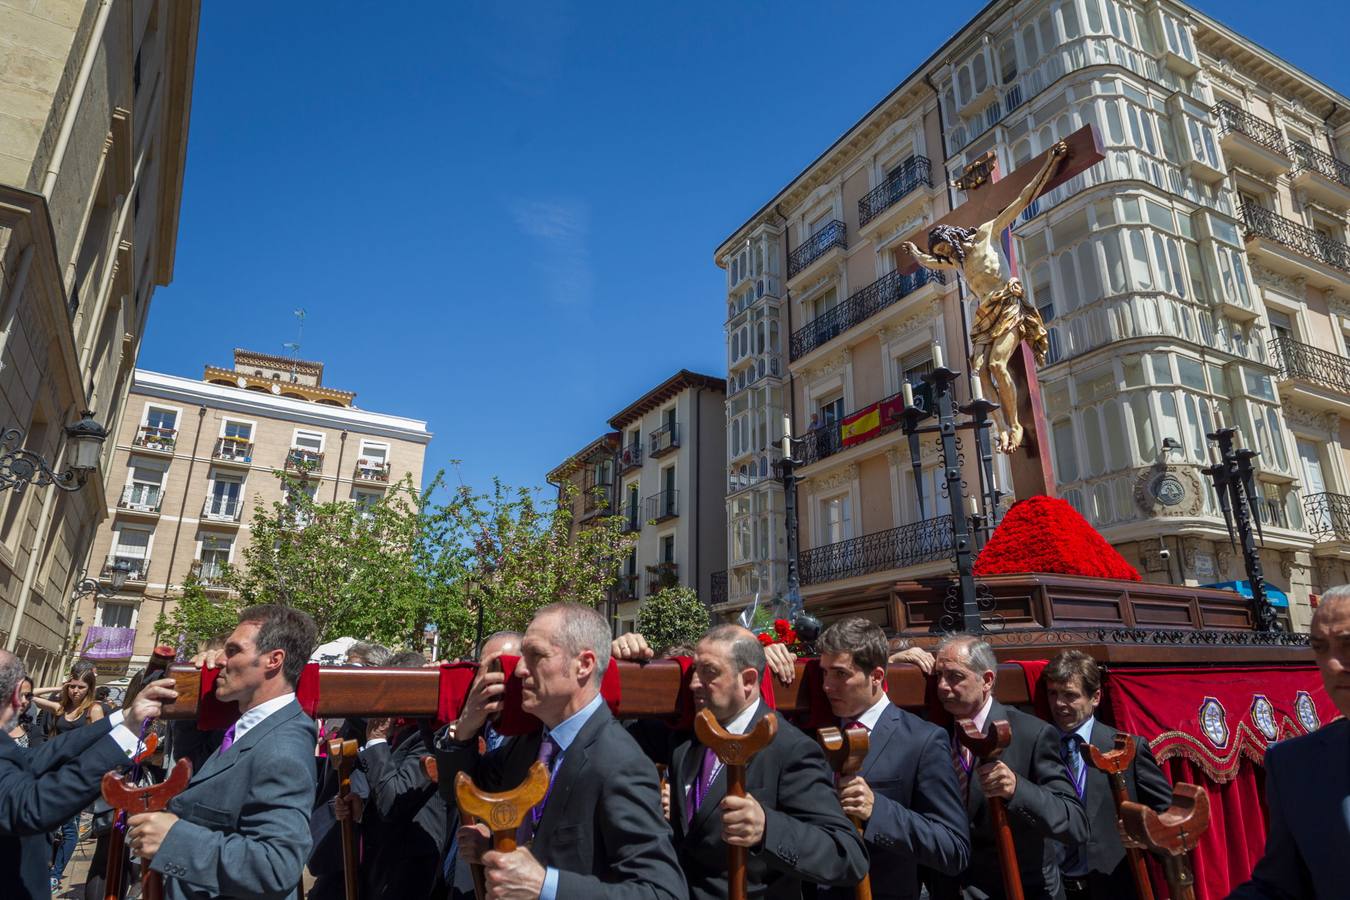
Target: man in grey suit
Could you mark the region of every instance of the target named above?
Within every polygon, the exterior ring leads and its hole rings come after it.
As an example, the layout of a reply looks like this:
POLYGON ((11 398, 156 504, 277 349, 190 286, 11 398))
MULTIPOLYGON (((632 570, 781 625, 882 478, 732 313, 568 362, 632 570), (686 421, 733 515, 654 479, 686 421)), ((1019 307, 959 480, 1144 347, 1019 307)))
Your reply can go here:
MULTIPOLYGON (((858 774, 839 779, 837 788, 843 811, 864 824, 863 836, 869 850, 872 897, 914 899, 920 896, 919 865, 954 877, 967 867, 970 853, 969 825, 948 749, 947 735, 941 728, 893 705, 884 689, 889 644, 882 629, 865 618, 852 618, 832 624, 816 643, 823 672, 823 688, 842 729, 866 729, 870 735, 868 753, 858 774)), ((818 889, 817 897, 853 898, 853 888, 818 889)))
POLYGON ((295 686, 316 642, 317 630, 312 619, 303 612, 275 604, 245 608, 224 649, 205 656, 204 664, 223 668, 214 687, 217 699, 238 702, 241 716, 196 771, 187 788, 171 801, 168 810, 129 817, 128 845, 156 871, 164 875, 166 900, 209 898, 294 898, 311 845, 309 819, 316 789, 315 751, 318 729, 295 700, 295 686))
POLYGON ((544 801, 527 814, 524 827, 531 842, 509 853, 486 850, 487 830, 482 825, 461 827, 457 834, 463 859, 484 864, 488 895, 492 900, 598 898, 642 898, 646 900, 685 900, 687 885, 678 865, 669 827, 662 817, 656 771, 626 730, 614 719, 599 692, 600 681, 610 660, 610 626, 596 610, 576 603, 554 603, 539 610, 524 635, 516 677, 522 678, 522 708, 543 722, 543 732, 511 738, 483 756, 478 753, 477 738, 487 719, 500 711, 506 682, 501 672, 482 672, 472 688, 452 734, 444 733, 436 743, 440 790, 449 801, 457 772, 467 771, 479 786, 492 792, 517 786, 536 759, 550 771, 551 783, 544 801))
POLYGON ((1350 857, 1350 586, 1339 586, 1324 593, 1310 627, 1311 645, 1328 695, 1343 716, 1315 732, 1279 743, 1267 749, 1265 789, 1269 821, 1265 852, 1248 881, 1230 893, 1230 900, 1323 900, 1346 897, 1346 862, 1350 857))

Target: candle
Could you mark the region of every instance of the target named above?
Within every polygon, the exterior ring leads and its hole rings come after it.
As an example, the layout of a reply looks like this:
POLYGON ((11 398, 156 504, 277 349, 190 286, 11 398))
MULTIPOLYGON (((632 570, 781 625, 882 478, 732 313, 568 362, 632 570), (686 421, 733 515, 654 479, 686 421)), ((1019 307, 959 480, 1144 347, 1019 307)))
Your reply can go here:
POLYGON ((971 383, 971 395, 973 400, 980 401, 984 399, 982 391, 982 379, 975 377, 971 383))
POLYGON ((941 346, 936 341, 932 345, 932 351, 933 365, 936 370, 944 367, 944 363, 941 346))
POLYGON ((1216 445, 1210 443, 1208 447, 1211 464, 1217 465, 1219 461, 1216 445))
POLYGON ((914 398, 912 386, 908 381, 902 383, 902 394, 904 401, 905 408, 912 408, 914 405, 914 398))
POLYGON ((1215 413, 1215 419, 1219 430, 1225 428, 1225 423, 1222 411, 1216 406, 1214 411, 1215 413))
POLYGON ((967 507, 969 515, 973 517, 979 515, 978 502, 974 496, 969 496, 967 499, 967 507))
POLYGON ((1234 449, 1241 449, 1247 446, 1244 437, 1241 427, 1235 429, 1234 449))
POLYGON ((783 455, 786 459, 791 457, 791 421, 789 416, 785 414, 783 417, 783 427, 782 450, 783 455))

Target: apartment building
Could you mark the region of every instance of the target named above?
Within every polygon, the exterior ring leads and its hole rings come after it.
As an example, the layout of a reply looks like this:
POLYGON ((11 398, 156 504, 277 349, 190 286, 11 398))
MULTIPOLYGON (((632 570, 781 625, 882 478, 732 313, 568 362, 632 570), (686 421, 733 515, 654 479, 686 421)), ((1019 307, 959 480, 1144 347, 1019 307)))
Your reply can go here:
POLYGON ((211 590, 220 590, 224 565, 237 563, 250 538, 250 519, 256 505, 268 510, 285 495, 277 471, 293 474, 316 502, 373 502, 406 476, 420 490, 426 446, 432 438, 425 422, 356 408, 354 393, 323 384, 323 364, 236 349, 232 368, 206 366, 201 380, 136 369, 129 393, 127 411, 114 440, 107 484, 106 520, 97 531, 88 563, 88 574, 103 586, 103 596, 86 596, 78 612, 86 627, 80 639, 81 655, 99 661, 100 676, 113 675, 147 660, 154 643, 153 626, 159 615, 170 611, 190 573, 211 590))
MULTIPOLYGON (((1099 132, 1107 158, 1039 199, 1015 223, 1010 263, 1050 327, 1051 354, 1039 373, 1056 488, 1151 580, 1206 584, 1245 578, 1202 468, 1209 458, 1205 438, 1222 416, 1258 452, 1266 577, 1291 596, 1293 624, 1307 625, 1310 595, 1344 579, 1350 484, 1342 436, 1350 383, 1342 314, 1350 303, 1350 250, 1345 246, 1350 115, 1345 97, 1190 7, 1156 0, 992 2, 719 246, 714 259, 728 274, 729 420, 749 419, 750 447, 729 440, 732 600, 760 589, 779 594, 786 556, 775 538, 782 493, 772 482, 775 398, 787 404, 801 459, 799 563, 807 603, 837 604, 882 618, 895 581, 947 567, 946 507, 931 454, 922 462, 923 510, 905 445, 894 422, 845 441, 838 423, 918 382, 936 345, 962 368, 972 308, 952 279, 898 274, 897 244, 967 199, 951 182, 987 153, 1008 173, 1086 124, 1099 132), (743 366, 760 378, 760 360, 746 361, 748 330, 750 354, 767 353, 763 394, 733 408, 743 366), (741 541, 737 515, 766 517, 768 538, 741 541)), ((1005 460, 994 479, 1005 492, 1013 488, 1005 460)), ((966 482, 979 484, 968 452, 966 482)))
MULTIPOLYGON (((128 388, 155 289, 172 281, 194 74, 200 3, 145 0, 55 0, 5 5, 0 32, 0 348, 0 427, 23 432, 16 446, 39 455, 60 472, 70 464, 64 426, 78 421, 86 408, 109 433, 121 428, 128 388)), ((0 492, 0 638, 42 682, 56 676, 71 628, 77 575, 99 522, 106 516, 103 496, 115 462, 110 439, 100 463, 80 490, 68 493, 49 487, 0 492)))

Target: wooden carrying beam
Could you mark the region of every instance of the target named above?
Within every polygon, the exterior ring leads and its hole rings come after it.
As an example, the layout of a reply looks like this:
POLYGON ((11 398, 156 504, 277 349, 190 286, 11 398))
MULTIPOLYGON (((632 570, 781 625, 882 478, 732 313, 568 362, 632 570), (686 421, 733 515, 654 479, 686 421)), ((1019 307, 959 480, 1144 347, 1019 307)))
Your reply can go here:
MULTIPOLYGON (((436 668, 412 669, 325 666, 320 668, 317 717, 341 717, 366 715, 423 717, 435 717, 438 710, 439 672, 436 668)), ((621 697, 618 715, 625 718, 674 718, 680 716, 679 699, 682 675, 679 664, 670 660, 658 660, 645 664, 615 661, 619 673, 621 697)), ((899 707, 920 708, 924 706, 928 680, 915 665, 891 664, 887 674, 889 696, 899 707)), ((176 703, 164 707, 165 719, 196 719, 200 686, 200 669, 180 664, 169 671, 180 697, 176 703)), ((808 663, 797 661, 797 677, 791 686, 772 679, 776 708, 785 713, 805 712, 810 707, 810 692, 804 686, 808 663)), ((1030 702, 1023 670, 1014 664, 1001 664, 995 694, 1004 704, 1024 704, 1030 702)))

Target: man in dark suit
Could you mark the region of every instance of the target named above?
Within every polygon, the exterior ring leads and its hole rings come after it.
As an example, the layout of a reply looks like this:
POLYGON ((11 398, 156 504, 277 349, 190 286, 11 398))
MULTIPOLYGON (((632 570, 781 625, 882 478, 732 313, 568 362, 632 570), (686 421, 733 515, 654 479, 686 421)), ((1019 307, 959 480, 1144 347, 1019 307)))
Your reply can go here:
MULTIPOLYGON (((1091 766, 1084 755, 1084 743, 1112 752, 1118 731, 1094 718, 1101 699, 1101 674, 1097 663, 1086 652, 1067 649, 1050 660, 1042 675, 1051 713, 1060 734, 1061 752, 1068 776, 1086 810, 1091 832, 1087 842, 1079 845, 1059 844, 1060 866, 1068 900, 1134 900, 1138 895, 1117 827, 1117 815, 1109 776, 1091 766)), ((1123 773, 1130 799, 1161 812, 1171 805, 1172 789, 1143 738, 1134 737, 1135 755, 1130 767, 1123 773)))
POLYGON ((143 722, 159 715, 161 704, 177 698, 168 678, 148 685, 129 706, 97 722, 53 738, 37 748, 20 748, 8 734, 10 723, 27 702, 22 686, 26 681, 23 662, 13 655, 0 649, 0 871, 7 872, 5 898, 47 898, 51 897, 49 832, 76 816, 99 795, 102 776, 124 764, 136 750, 143 722))
POLYGON ((1265 789, 1269 821, 1265 852, 1248 881, 1230 893, 1230 900, 1328 900, 1347 896, 1346 863, 1350 858, 1350 586, 1340 586, 1323 593, 1310 627, 1311 645, 1328 695, 1343 716, 1315 732, 1277 743, 1267 749, 1265 789))
MULTIPOLYGON (((949 876, 959 875, 969 863, 970 836, 964 801, 958 791, 945 731, 892 704, 883 688, 889 647, 882 629, 864 618, 852 618, 832 624, 816 643, 824 676, 823 688, 842 729, 863 728, 869 732, 869 751, 858 774, 839 779, 837 789, 843 811, 864 823, 864 838, 869 852, 872 895, 877 898, 919 898, 919 865, 949 876)), ((853 896, 851 888, 819 890, 817 895, 844 900, 853 896)))
POLYGON ((952 737, 950 745, 958 786, 965 794, 967 811, 971 824, 971 863, 956 880, 933 874, 930 888, 933 898, 963 898, 969 900, 1004 897, 1002 874, 987 799, 995 796, 1005 801, 1025 896, 1031 900, 1063 900, 1064 894, 1057 863, 1056 843, 1083 844, 1089 837, 1087 817, 1064 767, 1057 730, 1039 718, 1002 705, 993 696, 998 663, 992 648, 985 642, 965 635, 948 638, 939 644, 934 667, 939 701, 954 719, 970 719, 983 731, 993 721, 1006 720, 1011 727, 1012 741, 998 762, 976 767, 970 753, 952 737))
MULTIPOLYGON (((840 808, 820 746, 780 717, 775 740, 752 758, 746 769, 746 798, 727 796, 725 768, 695 737, 677 746, 672 754, 670 813, 681 864, 689 881, 692 900, 720 900, 727 895, 727 843, 747 848, 747 893, 749 897, 799 898, 804 881, 829 886, 854 886, 867 871, 867 855, 863 842, 840 808)), ((690 687, 697 707, 711 709, 721 726, 733 734, 749 733, 764 716, 777 716, 760 699, 760 678, 766 662, 763 648, 751 632, 731 624, 712 628, 697 645, 690 687)))
POLYGON ((488 718, 500 711, 506 683, 501 673, 482 673, 471 689, 452 735, 446 732, 436 743, 440 791, 450 801, 457 772, 468 772, 480 788, 495 792, 517 786, 537 759, 552 773, 546 799, 526 815, 525 830, 532 833, 532 842, 509 853, 487 851, 487 829, 480 825, 459 828, 460 851, 466 861, 483 863, 490 898, 523 898, 685 898, 687 894, 666 823, 662 817, 655 770, 634 741, 610 713, 598 689, 610 656, 610 626, 596 610, 576 603, 554 603, 538 611, 525 634, 516 677, 522 677, 522 708, 542 721, 543 732, 507 739, 497 749, 480 756, 476 740, 488 718))
MULTIPOLYGON (((129 817, 128 846, 164 876, 165 900, 185 900, 210 897, 295 897, 310 847, 309 820, 317 785, 314 757, 318 728, 295 701, 295 686, 317 640, 315 622, 305 613, 278 604, 245 608, 222 653, 214 651, 202 660, 208 666, 224 666, 214 686, 217 699, 238 702, 241 714, 194 774, 187 788, 170 802, 168 810, 129 817)), ((193 734, 193 723, 183 723, 187 727, 175 729, 175 742, 193 734)))

